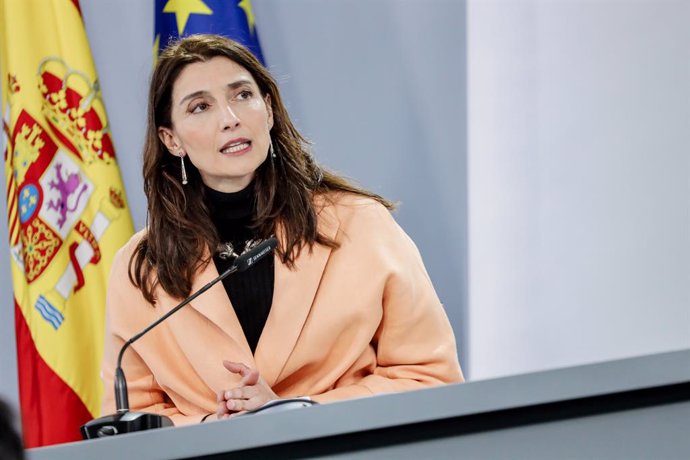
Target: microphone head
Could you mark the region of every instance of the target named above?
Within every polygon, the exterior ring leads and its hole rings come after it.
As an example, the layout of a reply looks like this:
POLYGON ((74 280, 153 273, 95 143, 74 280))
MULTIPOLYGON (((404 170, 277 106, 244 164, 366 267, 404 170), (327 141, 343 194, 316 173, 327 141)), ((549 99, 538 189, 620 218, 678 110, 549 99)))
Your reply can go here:
POLYGON ((237 271, 241 272, 247 269, 269 254, 271 254, 277 246, 278 242, 276 238, 272 237, 262 242, 258 245, 237 258, 234 265, 237 267, 237 271))

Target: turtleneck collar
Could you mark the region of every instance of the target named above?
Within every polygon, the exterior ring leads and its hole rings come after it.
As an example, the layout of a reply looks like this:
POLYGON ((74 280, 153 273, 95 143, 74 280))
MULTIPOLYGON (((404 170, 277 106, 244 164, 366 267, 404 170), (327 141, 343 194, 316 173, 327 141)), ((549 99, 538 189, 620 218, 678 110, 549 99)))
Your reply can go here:
POLYGON ((233 218, 238 218, 250 216, 254 214, 255 198, 253 185, 251 182, 246 188, 236 192, 221 192, 204 185, 206 196, 206 201, 213 215, 217 213, 226 217, 233 218))
POLYGON ((216 228, 221 239, 226 241, 249 237, 250 232, 249 227, 254 216, 255 212, 255 196, 253 184, 251 182, 246 188, 237 192, 221 192, 204 185, 205 193, 205 200, 209 209, 211 218, 216 228))

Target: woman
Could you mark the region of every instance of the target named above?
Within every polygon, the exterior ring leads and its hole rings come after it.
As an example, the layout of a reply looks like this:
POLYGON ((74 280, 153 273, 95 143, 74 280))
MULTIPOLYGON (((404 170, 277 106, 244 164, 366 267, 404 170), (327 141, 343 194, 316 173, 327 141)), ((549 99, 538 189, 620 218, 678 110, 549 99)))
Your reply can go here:
POLYGON ((107 328, 103 374, 105 386, 104 414, 114 410, 111 388, 116 355, 125 341, 230 266, 239 254, 266 238, 277 236, 279 244, 274 257, 267 257, 250 269, 225 279, 135 343, 124 355, 123 367, 128 379, 130 408, 168 415, 176 425, 203 421, 213 413, 218 419, 256 408, 271 400, 285 397, 308 396, 322 402, 462 381, 452 330, 413 243, 390 216, 390 202, 318 167, 307 150, 307 142, 291 123, 272 76, 243 46, 219 36, 202 35, 185 38, 167 48, 160 57, 151 79, 147 134, 144 152, 144 180, 149 212, 147 229, 134 236, 115 256, 107 299, 107 328))

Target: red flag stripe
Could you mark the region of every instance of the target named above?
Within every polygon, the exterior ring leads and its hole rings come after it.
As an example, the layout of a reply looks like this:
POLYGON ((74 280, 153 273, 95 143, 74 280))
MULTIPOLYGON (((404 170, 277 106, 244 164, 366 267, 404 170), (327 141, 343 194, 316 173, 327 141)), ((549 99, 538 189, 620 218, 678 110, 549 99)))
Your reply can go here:
POLYGON ((23 315, 15 299, 15 314, 19 387, 24 443, 26 448, 76 441, 82 439, 77 427, 94 418, 75 392, 50 368, 38 353, 23 315))
POLYGON ((9 233, 11 245, 13 246, 17 244, 19 239, 19 228, 17 225, 17 219, 13 219, 11 224, 10 233, 9 233))
POLYGON ((82 16, 82 14, 79 3, 79 0, 72 0, 72 2, 78 11, 80 16, 82 16))
POLYGON ((19 236, 18 211, 16 207, 16 200, 17 198, 14 177, 10 175, 7 194, 6 203, 8 203, 7 211, 9 232, 11 246, 17 244, 19 240, 19 236))
POLYGON ((11 173, 8 182, 6 196, 6 202, 9 202, 9 198, 15 188, 14 175, 12 174, 11 173))
MULTIPOLYGON (((15 214, 17 213, 16 202, 17 204, 17 197, 16 190, 13 191, 13 192, 9 194, 6 201, 8 204, 8 215, 15 214)), ((15 186, 11 188, 15 189, 15 186)))

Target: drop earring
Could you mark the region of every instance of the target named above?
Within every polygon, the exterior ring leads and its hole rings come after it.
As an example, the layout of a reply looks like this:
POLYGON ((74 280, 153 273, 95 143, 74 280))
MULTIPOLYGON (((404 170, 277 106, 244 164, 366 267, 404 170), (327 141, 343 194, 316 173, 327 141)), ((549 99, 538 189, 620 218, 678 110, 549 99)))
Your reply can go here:
POLYGON ((180 153, 181 167, 181 177, 183 186, 188 184, 188 180, 186 171, 185 167, 184 156, 185 156, 183 152, 180 153))
POLYGON ((274 159, 278 157, 277 156, 276 154, 273 145, 272 140, 271 138, 269 145, 269 154, 273 160, 274 159))

